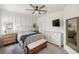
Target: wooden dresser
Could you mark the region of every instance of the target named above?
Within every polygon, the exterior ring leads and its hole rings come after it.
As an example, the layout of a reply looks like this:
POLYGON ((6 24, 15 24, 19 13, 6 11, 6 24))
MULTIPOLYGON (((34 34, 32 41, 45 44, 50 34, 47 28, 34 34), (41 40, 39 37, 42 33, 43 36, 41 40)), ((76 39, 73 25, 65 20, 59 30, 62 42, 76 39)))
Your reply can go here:
POLYGON ((17 38, 17 34, 15 33, 11 33, 9 34, 4 34, 2 38, 3 42, 3 45, 7 45, 13 43, 15 43, 17 38))

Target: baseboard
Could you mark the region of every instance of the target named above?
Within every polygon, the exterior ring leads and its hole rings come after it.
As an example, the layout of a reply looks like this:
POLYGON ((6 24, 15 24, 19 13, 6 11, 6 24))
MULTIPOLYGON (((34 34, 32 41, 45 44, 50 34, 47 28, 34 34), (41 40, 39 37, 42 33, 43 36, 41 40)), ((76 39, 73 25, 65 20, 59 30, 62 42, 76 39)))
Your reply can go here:
POLYGON ((59 46, 53 43, 49 42, 47 42, 54 45, 58 47, 59 47, 59 46))

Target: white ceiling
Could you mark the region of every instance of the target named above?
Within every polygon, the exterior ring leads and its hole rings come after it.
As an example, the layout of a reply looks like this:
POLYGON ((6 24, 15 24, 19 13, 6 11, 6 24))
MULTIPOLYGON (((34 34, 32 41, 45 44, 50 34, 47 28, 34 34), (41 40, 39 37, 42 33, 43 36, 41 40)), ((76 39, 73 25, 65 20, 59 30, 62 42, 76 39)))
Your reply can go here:
MULTIPOLYGON (((33 15, 32 12, 33 11, 29 11, 25 9, 32 9, 32 7, 28 4, 2 4, 4 5, 0 5, 0 8, 3 9, 15 12, 21 13, 32 16, 39 16, 39 14, 37 14, 33 15)), ((42 8, 47 10, 47 13, 51 13, 56 11, 61 10, 67 5, 64 4, 48 4, 44 5, 47 7, 42 8)), ((35 4, 36 7, 36 5, 41 6, 41 4, 35 4)))

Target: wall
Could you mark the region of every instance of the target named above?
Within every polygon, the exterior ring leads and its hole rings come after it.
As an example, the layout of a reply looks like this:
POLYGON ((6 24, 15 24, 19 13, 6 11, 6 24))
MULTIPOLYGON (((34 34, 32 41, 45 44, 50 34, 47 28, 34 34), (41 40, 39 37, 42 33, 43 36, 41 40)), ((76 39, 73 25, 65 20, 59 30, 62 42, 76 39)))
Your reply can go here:
MULTIPOLYGON (((70 18, 76 17, 79 16, 79 5, 77 5, 75 4, 74 6, 72 3, 71 5, 67 5, 64 9, 63 11, 54 12, 55 13, 48 14, 43 16, 39 18, 39 17, 37 23, 39 25, 39 30, 40 30, 40 32, 42 32, 43 34, 47 35, 48 39, 52 39, 52 36, 53 38, 57 37, 56 35, 54 35, 54 33, 58 33, 59 32, 59 33, 63 33, 63 40, 62 40, 64 42, 64 48, 68 53, 72 53, 73 54, 73 53, 78 53, 72 49, 73 49, 66 45, 66 20, 70 18), (52 23, 51 22, 52 22, 52 20, 59 18, 61 19, 61 27, 52 27, 52 23), (53 35, 55 36, 53 37, 53 35), (51 37, 51 38, 50 38, 51 37), (64 41, 63 40, 64 40, 64 41)), ((56 38, 55 41, 57 41, 56 38)), ((57 43, 57 42, 54 42, 54 43, 57 43)))
POLYGON ((2 42, 1 38, 5 31, 5 25, 3 24, 8 23, 13 23, 13 30, 9 31, 10 32, 15 32, 19 33, 19 32, 32 31, 32 24, 36 22, 36 18, 28 15, 23 14, 10 11, 6 10, 4 10, 0 9, 0 46, 2 46, 2 42))
POLYGON ((63 24, 63 11, 57 11, 59 12, 50 13, 52 14, 47 14, 42 17, 38 18, 37 25, 38 23, 39 29, 39 30, 43 32, 43 30, 46 31, 50 31, 59 32, 63 32, 64 27, 62 26, 65 26, 61 24, 63 24), (52 20, 56 20, 54 19, 60 19, 60 23, 61 21, 60 26, 61 27, 56 27, 52 26, 52 20))
MULTIPOLYGON (((63 19, 63 11, 59 11, 49 14, 47 14, 39 18, 38 17, 37 23, 39 27, 39 31, 46 35, 47 38, 49 42, 59 45, 61 42, 60 43, 61 39, 61 33, 62 35, 62 40, 63 38, 64 27, 63 22, 64 22, 63 19), (60 19, 60 27, 56 27, 52 26, 52 20, 56 20, 54 19, 60 19)), ((63 43, 62 42, 62 44, 63 44, 63 43)))
POLYGON ((66 44, 66 19, 67 19, 79 16, 79 5, 74 4, 76 5, 71 4, 73 5, 67 5, 64 9, 64 26, 65 24, 64 29, 64 46, 65 50, 69 52, 70 53, 78 53, 72 49, 68 46, 66 44))
POLYGON ((0 16, 0 31, 1 29, 1 14, 0 16))
POLYGON ((31 31, 32 29, 32 24, 37 20, 33 17, 31 17, 27 15, 13 12, 5 10, 0 10, 1 14, 1 18, 2 22, 1 20, 2 24, 2 30, 4 33, 4 24, 7 23, 13 23, 14 32, 15 31, 17 32, 22 31, 31 31))
POLYGON ((2 39, 1 41, 2 37, 1 39, 2 35, 1 26, 2 22, 1 17, 1 11, 0 13, 0 48, 2 45, 2 39))

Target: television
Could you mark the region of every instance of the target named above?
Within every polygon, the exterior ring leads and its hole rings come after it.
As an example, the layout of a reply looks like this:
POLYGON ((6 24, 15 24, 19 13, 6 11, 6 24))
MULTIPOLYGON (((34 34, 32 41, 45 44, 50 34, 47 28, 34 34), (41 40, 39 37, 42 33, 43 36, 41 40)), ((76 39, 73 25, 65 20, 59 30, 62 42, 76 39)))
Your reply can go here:
POLYGON ((60 25, 60 19, 54 19, 56 20, 52 20, 52 26, 54 26, 59 27, 60 25))

